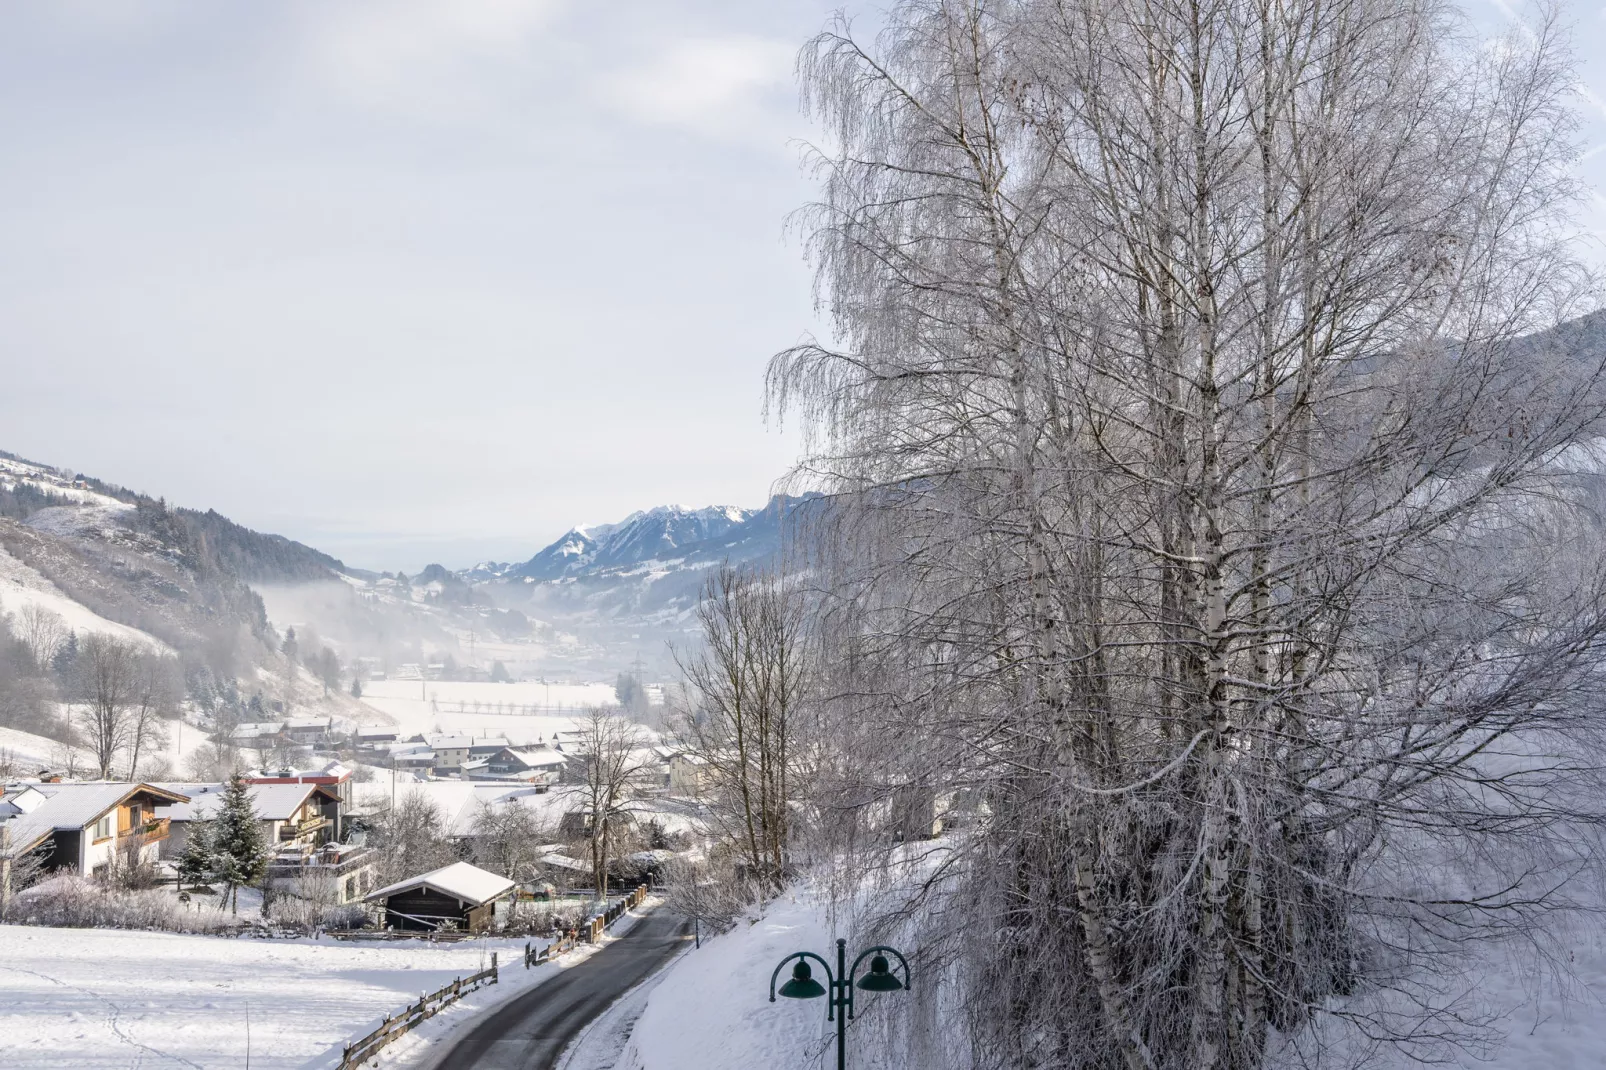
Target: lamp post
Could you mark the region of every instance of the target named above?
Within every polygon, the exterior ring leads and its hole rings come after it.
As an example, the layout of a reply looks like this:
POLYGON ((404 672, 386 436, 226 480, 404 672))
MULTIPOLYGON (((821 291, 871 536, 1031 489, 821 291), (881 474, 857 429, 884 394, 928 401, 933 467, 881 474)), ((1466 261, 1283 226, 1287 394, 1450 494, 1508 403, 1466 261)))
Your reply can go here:
POLYGON ((837 1022, 837 1069, 845 1070, 845 1047, 846 1025, 854 1016, 854 988, 870 992, 890 992, 910 988, 910 972, 904 956, 892 947, 879 945, 864 949, 849 968, 846 963, 846 941, 840 938, 836 942, 836 968, 834 973, 825 959, 811 952, 795 952, 782 959, 772 974, 769 1000, 775 1002, 777 995, 798 999, 809 999, 827 996, 827 1020, 837 1022), (826 973, 827 987, 813 979, 809 958, 817 961, 826 973), (787 963, 796 960, 791 979, 776 990, 776 980, 787 963), (870 959, 869 972, 855 984, 854 979, 866 958, 870 959), (892 970, 887 954, 895 957, 903 975, 901 981, 892 970))

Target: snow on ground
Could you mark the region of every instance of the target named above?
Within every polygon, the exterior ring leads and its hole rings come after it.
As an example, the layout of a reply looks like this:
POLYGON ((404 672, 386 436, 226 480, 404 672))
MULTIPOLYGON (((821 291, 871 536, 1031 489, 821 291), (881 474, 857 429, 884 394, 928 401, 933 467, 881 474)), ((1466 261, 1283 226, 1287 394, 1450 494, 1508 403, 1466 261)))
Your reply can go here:
MULTIPOLYGON (((768 1003, 768 981, 776 963, 792 951, 809 950, 828 957, 833 943, 822 910, 812 895, 805 892, 773 902, 762 919, 753 923, 742 921, 731 932, 702 941, 702 947, 689 952, 661 975, 662 982, 652 990, 618 1065, 621 1070, 714 1070, 762 1067, 825 1065, 821 1060, 832 1042, 822 1000, 784 1000, 768 1003)), ((856 1058, 854 1066, 871 1065, 856 1058)))
POLYGON ((173 653, 167 645, 145 633, 102 617, 69 597, 38 571, 0 549, 0 612, 18 614, 27 605, 37 605, 61 615, 69 629, 79 633, 100 633, 131 641, 162 654, 173 653))
POLYGON ((612 684, 569 684, 530 682, 497 683, 390 679, 363 684, 362 702, 385 715, 408 735, 437 730, 470 732, 475 735, 507 735, 524 738, 536 735, 546 738, 557 732, 572 730, 575 719, 588 707, 615 703, 615 693, 612 684), (508 712, 512 709, 540 711, 536 714, 508 712))
POLYGON ((72 748, 49 738, 10 728, 0 727, 0 767, 9 767, 13 776, 33 775, 43 768, 58 768, 66 764, 65 757, 69 750, 76 754, 78 768, 88 767, 92 762, 89 752, 81 747, 72 748))
MULTIPOLYGON (((824 1000, 768 1000, 768 982, 777 963, 792 951, 809 950, 832 959, 833 937, 824 905, 806 889, 775 901, 758 922, 739 922, 735 930, 704 941, 663 974, 649 995, 618 1063, 576 1064, 576 1070, 740 1070, 763 1066, 826 1067, 834 1064, 834 1029, 824 1019, 824 1000)), ((1478 1001, 1499 1016, 1505 1042, 1491 1052, 1462 1054, 1447 1065, 1463 1070, 1594 1070, 1606 1064, 1606 926, 1597 921, 1570 941, 1574 988, 1565 1002, 1552 994, 1535 999, 1530 976, 1493 954, 1480 970, 1478 1001)), ((853 1026, 848 1029, 850 1065, 870 1068, 902 1064, 883 1061, 888 1054, 856 1047, 853 1026)), ((1407 1070, 1417 1064, 1396 1053, 1382 1052, 1368 1059, 1370 1070, 1407 1070)), ((877 999, 901 1000, 896 992, 877 999)), ((896 1003, 881 1008, 897 1014, 896 1003)))
POLYGON ((381 1018, 458 977, 479 971, 496 950, 502 959, 502 982, 471 998, 484 1004, 543 980, 557 966, 527 971, 519 963, 524 941, 489 940, 433 945, 420 940, 379 943, 213 937, 144 932, 0 926, 0 1065, 12 1070, 27 1068, 219 1068, 245 1065, 247 1016, 250 1023, 251 1067, 306 1068, 334 1066, 346 1041, 369 1032, 381 1018))

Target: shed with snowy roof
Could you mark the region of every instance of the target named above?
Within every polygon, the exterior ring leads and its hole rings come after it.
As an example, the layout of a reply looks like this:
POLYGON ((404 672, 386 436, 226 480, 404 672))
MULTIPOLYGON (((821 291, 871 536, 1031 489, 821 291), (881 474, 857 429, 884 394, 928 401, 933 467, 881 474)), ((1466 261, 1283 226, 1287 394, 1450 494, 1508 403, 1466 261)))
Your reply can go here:
POLYGON ((478 932, 489 926, 494 918, 497 905, 509 900, 515 888, 513 881, 464 862, 458 862, 377 890, 366 897, 367 902, 384 904, 387 927, 403 930, 430 931, 447 928, 478 932))

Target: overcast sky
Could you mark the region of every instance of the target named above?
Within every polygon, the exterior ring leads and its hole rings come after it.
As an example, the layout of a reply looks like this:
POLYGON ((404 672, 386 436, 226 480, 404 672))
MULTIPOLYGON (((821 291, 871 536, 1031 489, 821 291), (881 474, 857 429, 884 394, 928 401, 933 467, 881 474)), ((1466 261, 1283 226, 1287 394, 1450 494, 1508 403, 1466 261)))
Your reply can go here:
MULTIPOLYGON (((796 141, 810 134, 796 107, 792 57, 841 0, 41 0, 0 4, 0 450, 78 470, 305 541, 361 566, 389 569, 526 557, 575 522, 612 520, 657 503, 760 505, 795 453, 796 438, 764 426, 760 379, 766 358, 816 327, 807 272, 783 219, 810 195, 796 141)), ((1589 180, 1606 186, 1606 9, 1597 1, 1566 6, 1580 34, 1589 180)), ((1465 0, 1485 25, 1507 17, 1495 0, 1465 0)), ((1606 235, 1606 203, 1597 195, 1589 226, 1606 235)))

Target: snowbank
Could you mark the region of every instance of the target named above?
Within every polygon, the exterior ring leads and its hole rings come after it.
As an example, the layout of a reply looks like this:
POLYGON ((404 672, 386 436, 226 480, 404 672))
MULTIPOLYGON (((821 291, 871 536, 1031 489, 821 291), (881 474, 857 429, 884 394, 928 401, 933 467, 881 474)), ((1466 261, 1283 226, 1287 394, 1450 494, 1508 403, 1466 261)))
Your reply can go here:
MULTIPOLYGON (((768 1000, 768 981, 776 963, 792 951, 809 950, 833 960, 833 939, 822 909, 808 892, 772 903, 761 921, 740 923, 731 932, 703 941, 702 947, 684 955, 652 990, 618 1067, 622 1070, 703 1070, 814 1065, 828 1048, 834 1062, 834 1026, 825 1021, 825 1000, 768 1000)), ((854 1066, 872 1065, 856 1058, 854 1066)))
MULTIPOLYGON (((709 940, 669 969, 648 996, 617 1070, 740 1070, 763 1066, 825 1067, 834 1065, 834 1029, 824 1021, 824 1000, 768 1002, 768 983, 775 964, 792 951, 811 950, 834 962, 833 938, 823 905, 805 891, 771 905, 763 919, 709 940)), ((1507 1038, 1495 1051, 1463 1055, 1449 1065, 1468 1070, 1595 1070, 1606 1062, 1606 925, 1597 922, 1571 940, 1569 999, 1556 997, 1555 985, 1493 955, 1480 970, 1478 1007, 1496 1015, 1507 1038), (1551 993, 1535 998, 1536 989, 1551 993)), ((890 1053, 855 1043, 855 1026, 849 1025, 849 1065, 864 1069, 901 1065, 890 1053)), ((1405 1070, 1417 1064, 1385 1051, 1366 1062, 1374 1070, 1405 1070)), ((861 1005, 861 1024, 869 1004, 861 1005)), ((895 1005, 879 1008, 896 1014, 895 1005)))

